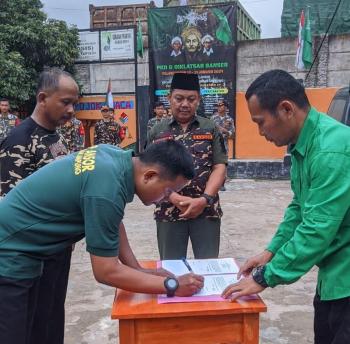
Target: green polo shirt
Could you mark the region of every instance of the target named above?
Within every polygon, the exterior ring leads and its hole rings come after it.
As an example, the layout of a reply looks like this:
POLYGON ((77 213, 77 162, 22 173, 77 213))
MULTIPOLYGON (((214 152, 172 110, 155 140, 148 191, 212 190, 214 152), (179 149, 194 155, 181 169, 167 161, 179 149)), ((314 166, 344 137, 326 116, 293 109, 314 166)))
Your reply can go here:
POLYGON ((305 121, 297 142, 291 150, 292 163, 291 174, 291 186, 294 193, 293 200, 286 210, 284 219, 267 249, 275 254, 272 260, 266 265, 265 278, 269 286, 273 287, 279 284, 289 284, 295 282, 315 265, 319 267, 317 288, 322 300, 331 300, 350 296, 350 149, 350 128, 319 112, 312 108, 305 121))
POLYGON ((41 274, 43 260, 48 257, 63 250, 86 236, 86 249, 91 254, 104 257, 113 257, 118 255, 119 243, 119 225, 122 220, 126 203, 132 201, 134 193, 134 183, 132 157, 131 151, 125 151, 109 145, 94 146, 51 163, 44 167, 25 179, 0 202, 0 276, 15 278, 33 278, 41 274))

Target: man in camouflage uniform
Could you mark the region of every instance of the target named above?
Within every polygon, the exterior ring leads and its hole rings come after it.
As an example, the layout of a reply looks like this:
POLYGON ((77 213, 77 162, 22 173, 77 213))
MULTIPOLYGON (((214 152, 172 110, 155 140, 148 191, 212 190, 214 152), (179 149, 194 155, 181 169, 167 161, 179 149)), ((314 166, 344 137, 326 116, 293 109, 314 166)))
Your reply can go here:
MULTIPOLYGON (((7 197, 11 197, 10 190, 28 176, 57 158, 67 155, 69 151, 62 136, 57 133, 56 128, 66 123, 74 114, 74 106, 78 99, 78 86, 70 75, 58 69, 54 68, 43 72, 40 76, 36 98, 37 102, 33 114, 12 130, 5 140, 0 144, 0 193, 4 195, 10 192, 7 197)), ((28 344, 64 344, 64 305, 66 294, 72 249, 68 248, 58 254, 52 255, 49 259, 45 260, 40 278, 37 282, 39 286, 40 296, 32 307, 33 314, 23 315, 27 317, 33 316, 33 325, 30 338, 26 339, 28 344)), ((49 184, 46 192, 50 192, 49 184)), ((37 209, 39 215, 41 210, 37 209)))
POLYGON ((101 112, 103 119, 97 122, 95 126, 94 143, 95 145, 100 144, 109 144, 117 146, 121 143, 122 139, 121 138, 121 127, 114 119, 114 109, 110 109, 105 105, 101 107, 101 112))
POLYGON ((84 148, 84 135, 81 134, 81 130, 82 126, 82 122, 74 117, 70 120, 66 122, 64 125, 59 127, 57 131, 62 135, 65 140, 67 145, 70 152, 75 152, 80 150, 84 148))
MULTIPOLYGON (((217 105, 217 111, 211 118, 217 126, 223 136, 226 150, 228 154, 228 138, 233 138, 235 130, 233 118, 228 115, 227 113, 228 109, 228 105, 226 101, 219 101, 217 105)), ((220 191, 226 191, 226 190, 224 183, 220 189, 220 191)))
POLYGON ((165 109, 163 103, 159 102, 156 102, 154 106, 154 114, 155 116, 149 119, 147 126, 147 133, 157 124, 161 122, 164 118, 167 118, 163 115, 165 115, 165 109))
POLYGON ((169 100, 173 116, 172 120, 163 121, 151 129, 148 136, 148 144, 152 142, 160 142, 164 140, 176 140, 182 142, 192 155, 194 160, 196 174, 193 180, 178 193, 172 192, 168 201, 157 205, 155 212, 155 217, 157 225, 157 232, 158 246, 161 259, 179 259, 186 256, 187 252, 188 241, 190 237, 195 258, 213 258, 219 256, 220 228, 222 213, 219 201, 218 192, 225 179, 226 171, 227 157, 222 135, 214 123, 210 120, 196 115, 196 111, 200 101, 200 93, 198 77, 196 74, 190 74, 176 73, 173 78, 169 100))
POLYGON ((228 109, 228 105, 226 101, 219 101, 217 105, 217 111, 211 118, 218 127, 220 131, 223 136, 226 150, 228 151, 228 139, 233 137, 235 130, 233 118, 227 114, 228 109))
POLYGON ((9 113, 9 108, 10 108, 8 100, 3 98, 4 99, 0 99, 0 142, 6 138, 11 130, 16 126, 18 125, 20 121, 19 121, 18 117, 14 115, 9 113))

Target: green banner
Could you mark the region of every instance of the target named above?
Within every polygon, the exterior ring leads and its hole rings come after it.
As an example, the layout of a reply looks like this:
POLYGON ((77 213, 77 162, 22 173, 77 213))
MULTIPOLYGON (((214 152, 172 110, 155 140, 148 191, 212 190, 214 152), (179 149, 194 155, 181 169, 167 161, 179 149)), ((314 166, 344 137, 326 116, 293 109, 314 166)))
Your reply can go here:
POLYGON ((199 74, 202 100, 198 114, 209 117, 216 111, 216 104, 223 99, 229 103, 230 113, 234 117, 236 78, 236 3, 226 4, 195 6, 186 6, 149 9, 148 16, 151 86, 153 93, 153 100, 162 102, 168 107, 167 96, 173 74, 177 72, 193 72, 199 74))

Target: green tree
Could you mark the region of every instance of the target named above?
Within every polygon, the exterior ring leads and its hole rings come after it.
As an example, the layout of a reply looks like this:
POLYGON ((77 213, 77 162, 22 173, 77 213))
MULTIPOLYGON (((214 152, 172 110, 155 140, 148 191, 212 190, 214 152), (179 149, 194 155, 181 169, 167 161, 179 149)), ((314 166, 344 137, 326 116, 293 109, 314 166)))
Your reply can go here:
POLYGON ((11 105, 29 112, 31 111, 35 102, 35 91, 39 73, 46 67, 58 66, 69 72, 74 72, 74 62, 78 55, 78 45, 79 39, 77 27, 70 27, 63 21, 48 19, 46 15, 42 10, 43 5, 40 0, 0 0, 0 97, 6 97, 10 99, 11 105))

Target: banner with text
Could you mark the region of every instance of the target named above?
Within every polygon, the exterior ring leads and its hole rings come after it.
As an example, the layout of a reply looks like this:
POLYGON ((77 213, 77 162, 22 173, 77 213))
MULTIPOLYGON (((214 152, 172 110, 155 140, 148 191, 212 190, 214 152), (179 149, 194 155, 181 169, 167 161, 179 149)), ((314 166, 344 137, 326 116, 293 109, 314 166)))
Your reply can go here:
POLYGON ((168 95, 173 74, 178 72, 189 73, 198 73, 200 82, 202 100, 197 114, 208 117, 217 111, 216 104, 223 99, 229 103, 230 116, 234 116, 236 83, 236 4, 224 4, 222 5, 186 6, 149 9, 148 14, 150 55, 150 70, 151 86, 153 93, 152 101, 161 101, 168 107, 167 95, 168 95))
POLYGON ((89 62, 100 61, 100 45, 99 32, 97 31, 92 32, 90 31, 80 31, 79 34, 79 56, 77 59, 78 62, 85 62, 85 61, 89 62))
POLYGON ((87 30, 83 30, 79 31, 79 55, 76 62, 81 64, 95 62, 101 62, 99 63, 107 62, 129 60, 135 59, 135 28, 124 28, 122 29, 103 29, 91 31, 87 30))

